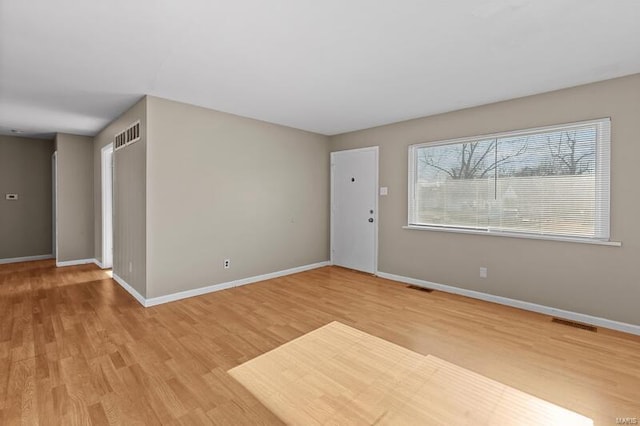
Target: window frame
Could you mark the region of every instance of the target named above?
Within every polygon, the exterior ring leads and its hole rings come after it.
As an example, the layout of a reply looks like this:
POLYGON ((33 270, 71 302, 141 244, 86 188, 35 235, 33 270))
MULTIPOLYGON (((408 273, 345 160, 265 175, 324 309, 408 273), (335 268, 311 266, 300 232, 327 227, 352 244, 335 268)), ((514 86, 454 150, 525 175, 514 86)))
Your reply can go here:
POLYGON ((461 233, 556 241, 578 242, 582 243, 621 246, 621 242, 611 241, 610 229, 611 191, 610 185, 611 177, 610 159, 611 149, 611 121, 609 117, 596 119, 531 128, 478 135, 413 144, 408 146, 408 173, 407 224, 404 229, 461 233), (502 231, 489 228, 479 228, 451 225, 418 224, 414 219, 416 211, 416 201, 415 192, 417 177, 417 153, 420 148, 460 144, 474 142, 481 140, 519 137, 554 131, 562 131, 595 125, 597 130, 596 145, 596 204, 602 208, 596 208, 596 226, 600 226, 603 237, 585 237, 513 231, 502 231))

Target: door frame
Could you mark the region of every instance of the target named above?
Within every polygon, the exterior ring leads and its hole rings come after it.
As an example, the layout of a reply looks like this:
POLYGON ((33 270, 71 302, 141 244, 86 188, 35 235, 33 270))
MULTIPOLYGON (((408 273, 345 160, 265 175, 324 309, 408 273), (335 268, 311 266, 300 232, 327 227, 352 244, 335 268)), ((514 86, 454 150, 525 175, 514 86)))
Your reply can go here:
POLYGON ((113 167, 112 169, 114 151, 113 142, 104 146, 101 150, 101 183, 102 213, 101 217, 102 221, 102 256, 101 263, 103 269, 107 269, 112 268, 113 264, 113 167), (111 217, 110 224, 111 229, 109 233, 107 219, 111 217), (111 163, 107 160, 111 157, 111 163), (111 197, 107 196, 111 193, 111 197))
POLYGON ((330 153, 330 264, 334 265, 334 226, 335 222, 334 217, 334 170, 335 166, 334 161, 334 156, 339 153, 373 151, 375 155, 375 180, 373 189, 374 193, 374 260, 373 275, 377 275, 378 271, 378 241, 379 219, 379 146, 372 146, 363 148, 335 151, 330 153))
POLYGON ((58 216, 57 212, 58 206, 58 200, 57 196, 58 190, 57 186, 58 182, 57 163, 57 151, 54 151, 52 155, 52 254, 53 258, 57 261, 58 255, 58 216))

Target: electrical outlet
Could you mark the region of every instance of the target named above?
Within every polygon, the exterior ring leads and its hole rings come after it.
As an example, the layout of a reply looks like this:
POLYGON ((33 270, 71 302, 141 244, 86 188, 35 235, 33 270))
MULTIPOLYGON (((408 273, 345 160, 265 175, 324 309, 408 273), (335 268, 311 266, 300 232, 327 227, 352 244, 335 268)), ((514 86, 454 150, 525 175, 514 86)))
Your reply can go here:
POLYGON ((230 267, 230 259, 224 259, 223 263, 224 269, 229 269, 230 267))
POLYGON ((480 267, 480 278, 487 278, 488 270, 486 267, 480 267))
POLYGON ((132 270, 132 262, 129 262, 129 271, 131 274, 132 270))

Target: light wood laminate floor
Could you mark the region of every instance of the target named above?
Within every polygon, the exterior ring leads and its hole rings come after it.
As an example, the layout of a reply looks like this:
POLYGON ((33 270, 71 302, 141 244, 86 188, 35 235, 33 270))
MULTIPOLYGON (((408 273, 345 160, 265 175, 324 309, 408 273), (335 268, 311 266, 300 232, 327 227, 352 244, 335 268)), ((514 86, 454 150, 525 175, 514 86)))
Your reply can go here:
POLYGON ((145 309, 95 265, 55 268, 53 261, 40 261, 0 266, 0 424, 123 424, 282 424, 280 420, 226 371, 335 320, 421 354, 428 354, 588 417, 597 425, 616 425, 616 417, 640 417, 640 338, 602 329, 595 333, 550 322, 550 317, 440 292, 429 293, 408 289, 405 285, 334 267, 329 267, 145 309))

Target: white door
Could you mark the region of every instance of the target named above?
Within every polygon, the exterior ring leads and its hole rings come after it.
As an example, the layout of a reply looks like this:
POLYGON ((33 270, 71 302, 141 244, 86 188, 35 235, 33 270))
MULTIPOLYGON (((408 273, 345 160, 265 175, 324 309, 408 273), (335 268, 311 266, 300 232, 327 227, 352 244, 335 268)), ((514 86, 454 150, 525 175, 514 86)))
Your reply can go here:
POLYGON ((102 267, 106 269, 112 268, 113 260, 113 211, 112 207, 113 203, 113 143, 102 148, 102 201, 102 267))
POLYGON ((370 273, 375 273, 377 269, 377 226, 378 146, 360 149, 341 151, 331 153, 331 256, 332 264, 370 273))

